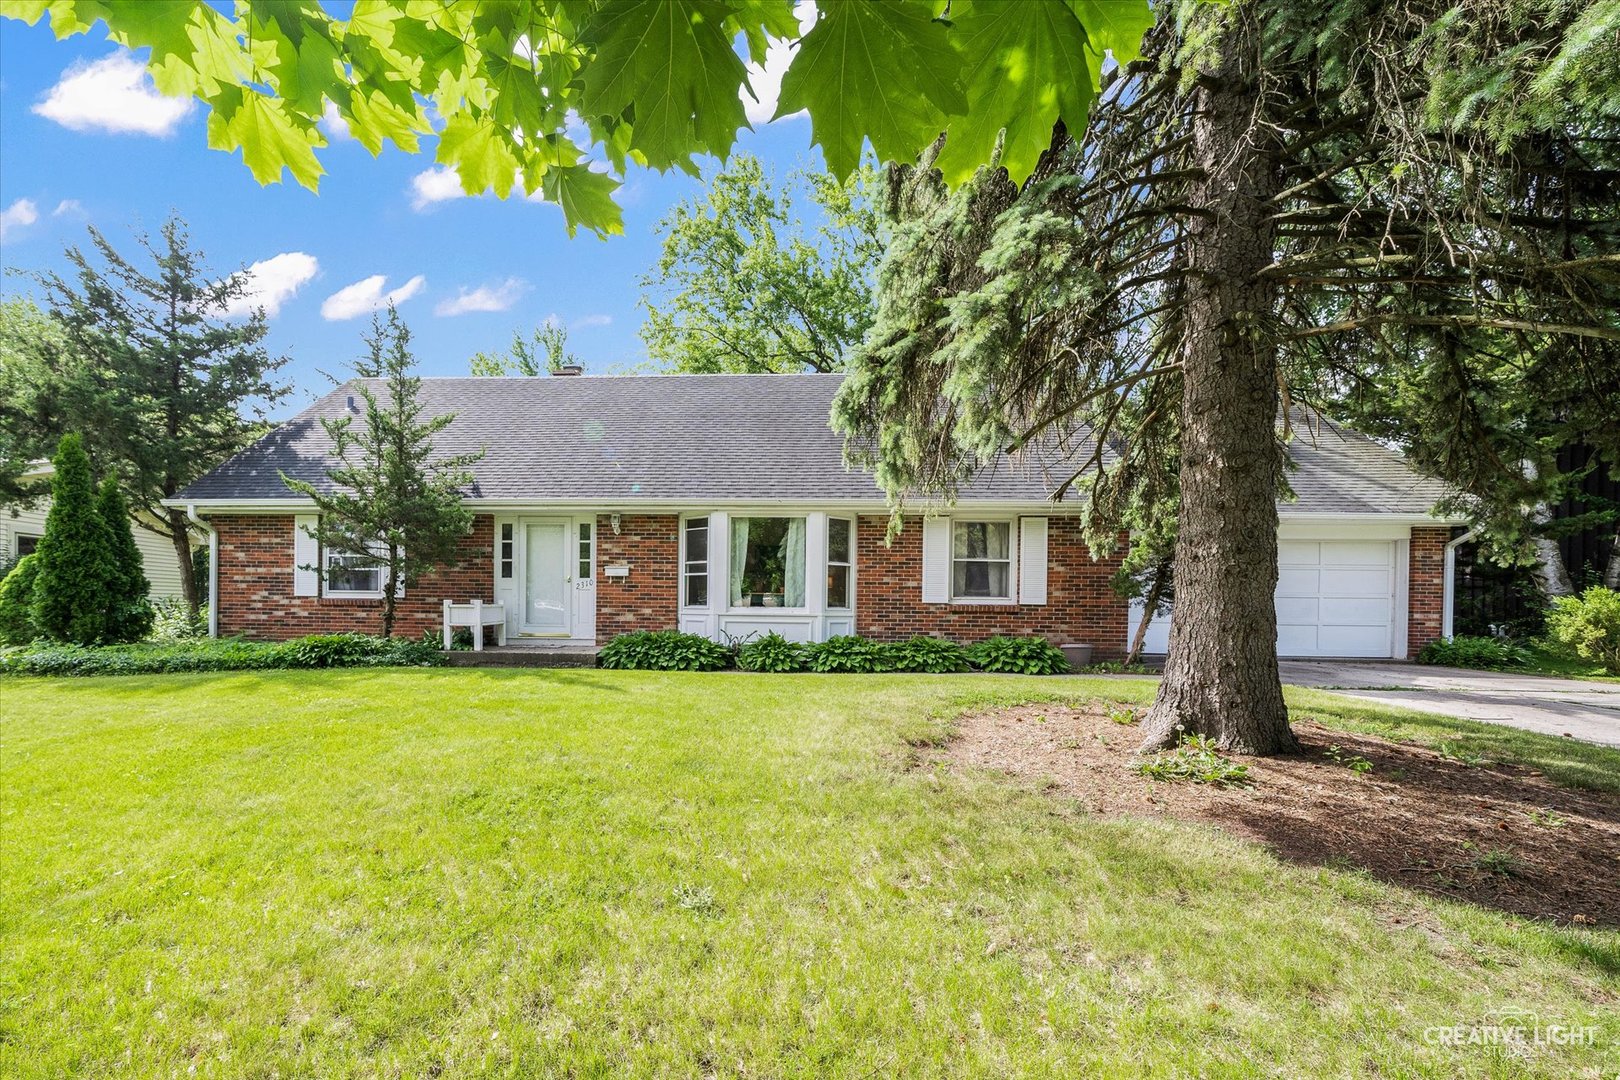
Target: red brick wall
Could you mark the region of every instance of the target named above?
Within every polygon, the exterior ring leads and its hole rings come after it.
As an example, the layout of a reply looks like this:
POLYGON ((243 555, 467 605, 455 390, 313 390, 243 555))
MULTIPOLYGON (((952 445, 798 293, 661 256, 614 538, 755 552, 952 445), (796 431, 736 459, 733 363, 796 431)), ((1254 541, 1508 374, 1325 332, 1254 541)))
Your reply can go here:
POLYGON ((1409 552, 1408 619, 1408 657, 1415 657, 1424 645, 1441 637, 1444 595, 1444 550, 1451 537, 1449 527, 1424 527, 1411 528, 1409 552))
POLYGON ((679 556, 678 519, 676 515, 621 515, 620 535, 614 535, 609 514, 597 516, 596 631, 598 644, 604 644, 616 635, 630 631, 675 629, 678 624, 679 556), (616 563, 630 564, 629 578, 607 578, 605 568, 616 563))
MULTIPOLYGON (((252 639, 279 640, 315 633, 354 631, 379 634, 381 627, 380 600, 293 596, 294 518, 289 515, 220 515, 209 519, 218 534, 219 632, 223 635, 243 634, 252 639)), ((493 517, 477 515, 470 535, 461 542, 458 563, 426 575, 399 600, 394 631, 397 636, 418 637, 426 630, 441 631, 443 599, 493 601, 493 517)))
POLYGON ((856 626, 858 633, 881 640, 895 640, 923 633, 968 643, 999 634, 1045 636, 1055 644, 1084 643, 1093 645, 1098 659, 1123 655, 1129 607, 1110 588, 1110 578, 1124 552, 1094 562, 1083 540, 1077 518, 1049 517, 1047 605, 974 605, 924 604, 921 599, 922 521, 909 517, 891 546, 884 546, 887 517, 862 517, 858 524, 856 626))

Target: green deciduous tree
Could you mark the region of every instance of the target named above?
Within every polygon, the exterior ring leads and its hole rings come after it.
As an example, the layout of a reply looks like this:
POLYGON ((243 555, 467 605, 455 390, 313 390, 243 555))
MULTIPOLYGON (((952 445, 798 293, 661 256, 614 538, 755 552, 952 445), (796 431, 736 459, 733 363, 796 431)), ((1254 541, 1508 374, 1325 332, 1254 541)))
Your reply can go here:
POLYGON ((579 359, 567 349, 568 329, 556 321, 548 321, 536 327, 527 340, 519 333, 514 333, 510 349, 505 353, 478 352, 470 360, 470 373, 475 376, 535 376, 558 373, 566 367, 579 364, 579 359))
POLYGON ((163 94, 198 97, 209 106, 208 145, 236 152, 260 182, 276 182, 285 170, 313 190, 324 171, 317 153, 328 144, 319 124, 329 105, 373 155, 386 143, 416 153, 422 135, 437 132, 436 160, 457 170, 466 192, 539 192, 562 209, 568 225, 606 234, 623 231, 614 193, 630 163, 697 174, 696 155, 727 156, 746 119, 740 94, 754 94, 743 58, 762 65, 772 42, 795 42, 793 59, 782 79, 777 116, 809 111, 814 141, 836 176, 849 176, 869 143, 881 160, 909 161, 943 130, 953 136, 946 162, 954 180, 970 175, 1006 128, 1006 163, 1019 180, 1032 168, 1056 121, 1082 128, 1108 50, 1129 61, 1150 19, 1146 0, 953 0, 947 19, 938 0, 846 0, 818 3, 818 19, 802 34, 791 0, 506 0, 500 3, 395 3, 359 0, 335 19, 318 1, 245 0, 229 12, 205 3, 90 3, 85 0, 0 0, 0 13, 32 23, 47 14, 58 37, 87 31, 100 19, 118 43, 150 50, 149 68, 163 94), (595 150, 612 172, 593 170, 586 155, 595 150))
POLYGON ((444 456, 434 453, 433 436, 454 420, 453 413, 424 417, 419 395, 421 379, 414 375, 409 331, 390 306, 386 320, 374 316, 365 356, 355 364, 358 380, 352 383, 363 404, 362 416, 321 421, 332 440, 336 464, 327 471, 330 488, 282 476, 289 489, 312 500, 320 514, 315 536, 324 550, 373 558, 381 573, 382 596, 379 602, 382 634, 392 635, 398 595, 429 570, 455 561, 459 542, 472 528, 472 515, 463 504, 461 491, 473 481, 469 469, 482 453, 444 456))
POLYGON ((149 598, 150 584, 144 573, 143 558, 134 536, 128 505, 114 476, 108 475, 102 482, 96 506, 97 512, 107 531, 110 555, 114 576, 107 598, 108 620, 107 640, 131 643, 145 638, 152 629, 154 614, 149 598))
POLYGON ((116 563, 111 533, 97 510, 97 495, 89 458, 78 434, 63 435, 53 462, 51 500, 44 531, 34 555, 37 564, 31 603, 31 619, 42 636, 83 645, 99 644, 117 639, 119 626, 114 598, 119 595, 124 578, 116 563))
POLYGON ((16 298, 0 302, 0 503, 25 503, 48 492, 48 480, 29 479, 34 464, 49 456, 64 430, 63 419, 73 410, 70 389, 86 386, 79 359, 70 349, 60 324, 28 298, 16 298), (72 374, 71 380, 62 378, 64 371, 72 374))
MULTIPOLYGON (((1563 356, 1559 401, 1582 398, 1579 427, 1616 414, 1617 322, 1615 71, 1582 60, 1616 29, 1594 30, 1583 10, 1549 0, 1453 5, 1369 0, 1304 5, 1255 0, 1238 4, 1166 4, 1143 57, 1110 80, 1083 131, 1058 131, 1029 181, 988 168, 953 193, 928 165, 892 177, 895 241, 880 277, 879 313, 835 410, 856 454, 892 493, 951 492, 972 471, 1011 447, 1061 459, 1089 487, 1088 534, 1106 548, 1134 506, 1155 504, 1167 447, 1178 454, 1175 605, 1166 675, 1144 729, 1146 746, 1172 744, 1183 731, 1210 735, 1224 748, 1270 753, 1293 745, 1275 663, 1276 514, 1290 438, 1310 436, 1300 406, 1332 408, 1368 381, 1414 378, 1426 396, 1401 422, 1426 424, 1460 455, 1512 424, 1482 422, 1479 385, 1445 340, 1490 347, 1516 366, 1563 356)), ((1491 467, 1522 479, 1519 460, 1508 454, 1491 467)))
POLYGON ((24 369, 40 381, 31 392, 29 408, 0 416, 11 451, 27 454, 67 430, 80 431, 99 464, 117 474, 140 526, 165 537, 174 547, 189 608, 195 613, 200 599, 192 586, 193 538, 185 512, 163 502, 266 431, 263 409, 287 393, 275 377, 286 358, 271 356, 261 344, 269 326, 261 310, 226 319, 225 313, 249 298, 249 282, 237 273, 219 280, 209 272, 178 217, 170 217, 156 239, 141 237, 145 268, 119 254, 99 231, 91 229, 95 257, 76 248, 67 249, 73 276, 40 275, 50 312, 62 338, 24 369))
POLYGON ((757 158, 740 154, 709 179, 704 195, 679 203, 659 224, 664 246, 658 263, 642 280, 646 318, 641 334, 654 363, 686 373, 828 371, 838 370, 871 323, 874 312, 873 275, 883 249, 883 225, 873 201, 876 172, 864 166, 842 182, 825 173, 798 171, 785 185, 774 182, 757 158), (815 205, 824 223, 813 230, 804 225, 803 203, 815 205))

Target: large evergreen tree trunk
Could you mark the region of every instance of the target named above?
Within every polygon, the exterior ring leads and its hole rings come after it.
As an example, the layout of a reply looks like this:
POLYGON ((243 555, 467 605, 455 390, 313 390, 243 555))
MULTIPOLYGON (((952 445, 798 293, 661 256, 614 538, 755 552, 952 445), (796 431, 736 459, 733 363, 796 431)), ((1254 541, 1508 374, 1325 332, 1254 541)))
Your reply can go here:
POLYGON ((1183 732, 1209 735, 1224 749, 1264 755, 1298 748, 1287 719, 1276 660, 1277 517, 1275 501, 1281 458, 1275 434, 1279 399, 1276 351, 1262 327, 1272 314, 1275 292, 1258 275, 1274 258, 1274 233, 1267 200, 1278 190, 1275 164, 1267 146, 1272 136, 1259 121, 1259 37, 1248 5, 1230 8, 1214 68, 1201 73, 1193 132, 1195 160, 1203 175, 1192 192, 1198 216, 1188 229, 1181 444, 1179 532, 1175 552, 1176 594, 1166 670, 1154 705, 1144 723, 1144 750, 1174 745, 1183 732))
POLYGON ((184 511, 169 507, 167 518, 169 528, 165 534, 173 544, 180 573, 183 598, 191 618, 197 619, 201 601, 195 581, 195 569, 190 538, 189 522, 184 511))

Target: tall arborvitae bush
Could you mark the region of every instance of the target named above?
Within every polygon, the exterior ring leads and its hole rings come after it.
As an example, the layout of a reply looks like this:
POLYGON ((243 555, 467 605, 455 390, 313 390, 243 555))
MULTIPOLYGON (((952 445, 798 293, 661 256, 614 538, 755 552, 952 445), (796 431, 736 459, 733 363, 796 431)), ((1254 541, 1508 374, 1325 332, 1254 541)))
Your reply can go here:
POLYGON ((31 606, 32 621, 43 636, 85 645, 108 641, 114 629, 109 598, 121 588, 110 533, 100 514, 88 456, 77 433, 63 436, 53 461, 52 503, 35 556, 37 567, 31 606))
POLYGON ((107 530, 114 573, 114 587, 108 594, 108 623, 106 640, 117 642, 139 641, 150 633, 154 622, 154 612, 148 596, 150 585, 144 574, 143 558, 135 539, 128 504, 115 478, 110 475, 103 480, 96 509, 107 530))

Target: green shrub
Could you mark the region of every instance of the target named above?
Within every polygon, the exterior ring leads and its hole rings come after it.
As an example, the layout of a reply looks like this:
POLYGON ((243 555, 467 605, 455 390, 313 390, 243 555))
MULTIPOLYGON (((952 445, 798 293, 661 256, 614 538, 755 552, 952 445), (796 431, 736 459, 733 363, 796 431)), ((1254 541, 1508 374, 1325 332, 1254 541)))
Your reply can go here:
POLYGON ((110 599, 120 596, 122 585, 114 559, 110 532, 98 513, 90 462, 78 434, 63 435, 53 461, 52 502, 35 555, 39 567, 32 597, 32 619, 44 637, 80 644, 94 644, 108 640, 117 625, 110 599))
POLYGON ((103 480, 96 504, 97 512, 107 531, 112 574, 107 602, 107 621, 104 639, 107 643, 141 641, 150 634, 154 623, 154 612, 148 597, 150 586, 144 572, 142 555, 134 537, 128 505, 114 477, 108 476, 103 480))
POLYGON ((1547 631, 1554 642, 1583 659, 1601 664, 1609 673, 1620 675, 1620 593, 1600 586, 1593 586, 1577 597, 1563 597, 1556 600, 1547 616, 1547 631))
POLYGON ((1204 783, 1220 786, 1242 786, 1250 783, 1247 766, 1233 761, 1218 752, 1213 740, 1205 736, 1183 734, 1176 749, 1159 753, 1136 764, 1135 771, 1158 781, 1204 783))
POLYGON ((965 649, 953 642, 926 636, 916 636, 906 641, 892 644, 886 647, 891 670, 902 672, 939 673, 967 672, 970 668, 965 649))
POLYGON ((1504 639, 1488 637, 1458 636, 1450 639, 1439 639, 1424 646, 1417 656, 1417 662, 1421 664, 1499 670, 1522 666, 1529 662, 1530 655, 1524 648, 1504 639))
POLYGON ((194 617, 184 601, 175 597, 161 597, 153 603, 154 621, 150 639, 159 642, 170 642, 199 639, 208 634, 207 616, 200 610, 194 617))
POLYGON ((701 635, 669 630, 665 631, 638 631, 618 635, 600 650, 597 659, 598 665, 604 668, 628 670, 699 671, 721 670, 729 665, 730 653, 725 647, 701 635))
POLYGON ((0 583, 0 644, 25 645, 40 635, 31 613, 32 596, 38 568, 37 559, 33 554, 20 559, 0 583))
POLYGON ((975 667, 987 672, 1047 675, 1069 673, 1072 669, 1063 653, 1041 637, 1017 637, 995 636, 969 647, 967 651, 968 658, 975 667))
POLYGON ((891 670, 889 650, 882 644, 857 635, 833 636, 823 642, 812 644, 808 649, 811 670, 824 673, 873 673, 891 670))
POLYGON ((788 640, 774 631, 761 638, 743 645, 737 652, 737 666, 746 671, 777 673, 798 672, 807 669, 808 661, 805 646, 788 640))
POLYGON ((414 641, 342 634, 313 636, 280 643, 251 642, 236 638, 183 640, 174 642, 94 647, 44 642, 0 655, 0 673, 67 676, 123 675, 246 670, 384 666, 436 666, 444 661, 437 648, 414 641))

